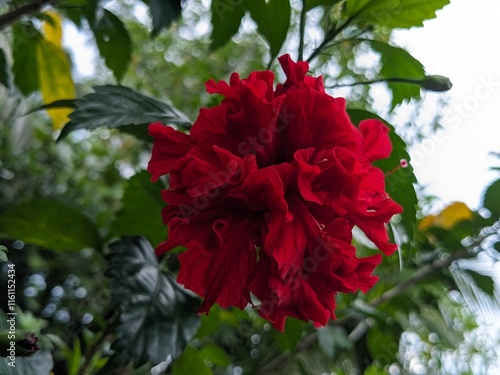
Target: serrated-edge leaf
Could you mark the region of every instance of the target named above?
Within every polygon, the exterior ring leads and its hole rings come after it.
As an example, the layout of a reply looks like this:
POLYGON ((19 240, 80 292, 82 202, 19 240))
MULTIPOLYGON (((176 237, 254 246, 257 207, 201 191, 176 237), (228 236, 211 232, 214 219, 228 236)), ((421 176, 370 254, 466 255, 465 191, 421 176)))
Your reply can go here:
POLYGON ((189 127, 191 123, 184 114, 170 105, 139 93, 125 86, 104 85, 94 87, 95 92, 88 94, 77 100, 75 111, 70 114, 70 121, 62 130, 59 136, 58 141, 64 138, 71 132, 75 130, 82 129, 93 130, 100 127, 114 128, 127 125, 142 125, 156 122, 160 122, 169 125, 176 125, 182 127, 189 127))
POLYGON ((111 280, 110 288, 112 292, 114 304, 121 311, 116 329, 118 336, 111 348, 115 351, 110 361, 115 357, 121 365, 132 359, 136 368, 149 361, 154 365, 179 357, 187 344, 195 334, 199 324, 199 317, 196 313, 200 303, 199 299, 176 283, 175 278, 168 273, 160 270, 154 250, 144 237, 136 236, 125 236, 121 239, 110 244, 111 253, 107 255, 108 267, 105 273, 111 280))
POLYGON ((65 99, 61 100, 57 100, 53 102, 36 107, 24 114, 24 116, 41 110, 45 110, 55 108, 75 108, 76 106, 76 99, 65 99))
POLYGON ((370 23, 390 28, 409 28, 415 26, 423 26, 423 21, 436 17, 436 11, 449 4, 451 0, 346 0, 346 16, 352 19, 359 23, 370 23))

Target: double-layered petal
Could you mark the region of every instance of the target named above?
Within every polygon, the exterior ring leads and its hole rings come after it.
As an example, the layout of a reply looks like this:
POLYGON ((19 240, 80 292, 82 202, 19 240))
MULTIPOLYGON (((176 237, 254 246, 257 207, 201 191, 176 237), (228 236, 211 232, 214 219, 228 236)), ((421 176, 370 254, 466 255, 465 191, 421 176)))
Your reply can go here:
POLYGON ((163 219, 169 230, 168 239, 157 247, 156 253, 160 255, 180 245, 187 249, 179 256, 181 265, 177 281, 205 298, 199 312, 208 312, 213 303, 241 308, 259 299, 259 313, 281 330, 288 315, 323 326, 334 316, 336 293, 366 292, 378 279, 371 274, 382 258, 379 254, 359 259, 352 244, 352 228, 356 225, 386 254, 393 252, 396 246, 389 242, 386 225, 394 214, 401 212, 401 207, 391 200, 385 191, 384 174, 371 162, 388 156, 392 150, 387 127, 378 120, 363 121, 358 128, 352 124, 346 112, 344 99, 332 97, 325 92, 321 77, 307 77, 308 63, 295 62, 287 54, 279 59, 287 78, 284 84, 273 87, 274 75, 271 71, 254 72, 243 80, 235 72, 228 83, 209 80, 206 91, 224 96, 221 104, 209 109, 201 109, 189 135, 157 123, 149 125, 150 134, 155 138, 149 168, 153 181, 166 174, 170 174, 170 187, 161 194, 168 206, 163 210, 163 219))

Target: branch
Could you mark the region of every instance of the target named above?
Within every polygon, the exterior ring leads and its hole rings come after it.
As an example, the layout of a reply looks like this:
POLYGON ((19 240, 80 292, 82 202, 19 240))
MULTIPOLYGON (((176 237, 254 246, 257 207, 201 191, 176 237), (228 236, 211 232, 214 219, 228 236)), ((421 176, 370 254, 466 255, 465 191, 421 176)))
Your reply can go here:
POLYGON ((327 47, 330 42, 334 40, 337 35, 338 35, 352 22, 353 18, 352 17, 348 19, 337 29, 329 30, 325 35, 324 39, 319 46, 315 49, 313 51, 306 61, 310 63, 316 56, 320 54, 325 47, 327 47))
POLYGON ((347 84, 338 84, 326 87, 331 89, 335 88, 344 87, 350 87, 358 85, 367 85, 377 83, 387 82, 396 83, 403 83, 419 85, 419 84, 421 80, 416 79, 396 78, 380 78, 382 79, 377 79, 365 81, 361 81, 347 84))
POLYGON ((1 29, 10 24, 16 21, 23 16, 34 13, 40 10, 43 6, 57 1, 58 0, 35 0, 35 1, 23 5, 15 9, 0 16, 0 29, 1 29))

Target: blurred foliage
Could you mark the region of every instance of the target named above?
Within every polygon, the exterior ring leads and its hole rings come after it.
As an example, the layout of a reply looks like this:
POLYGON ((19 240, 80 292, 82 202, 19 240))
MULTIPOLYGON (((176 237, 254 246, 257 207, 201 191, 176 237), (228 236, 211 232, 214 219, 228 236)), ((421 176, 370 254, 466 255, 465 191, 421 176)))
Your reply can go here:
MULTIPOLYGON (((418 187, 411 167, 396 169, 402 158, 411 163, 406 146, 438 130, 440 111, 424 123, 422 113, 425 70, 419 61, 391 41, 391 29, 419 25, 450 1, 402 0, 395 9, 393 1, 327 1, 173 0, 123 1, 75 0, 29 2, 13 0, 0 3, 0 251, 2 296, 7 295, 9 265, 15 265, 17 328, 37 335, 42 350, 30 357, 16 358, 17 370, 7 367, 7 358, 0 359, 0 370, 7 374, 227 374, 398 374, 419 372, 456 374, 489 373, 497 364, 494 349, 500 338, 487 335, 476 322, 500 313, 492 263, 500 259, 499 205, 500 179, 486 188, 482 208, 477 212, 458 202, 433 215, 428 215, 435 200, 418 187), (337 319, 322 329, 290 318, 281 333, 251 310, 224 309, 214 306, 209 315, 198 317, 192 312, 198 302, 173 281, 179 265, 174 251, 156 262, 151 247, 166 237, 160 221, 159 191, 167 181, 152 184, 144 171, 151 147, 144 124, 161 119, 187 131, 199 108, 217 105, 217 99, 204 93, 203 84, 210 78, 227 79, 234 70, 245 76, 251 71, 276 67, 275 56, 286 51, 305 57, 315 75, 322 74, 331 94, 347 97, 355 124, 365 117, 382 117, 392 128, 393 155, 379 165, 387 174, 387 189, 406 211, 391 224, 391 233, 401 246, 399 254, 385 259, 377 272, 381 281, 366 295, 337 295, 337 319), (59 43, 71 23, 98 54, 92 76, 81 77, 77 60, 69 70, 70 53, 59 43), (376 111, 380 104, 371 81, 383 81, 388 108, 376 111), (41 107, 70 114, 70 123, 40 111, 28 112, 41 107), (17 11, 30 4, 36 4, 19 15, 17 11), (150 278, 161 289, 151 289, 150 278)), ((360 254, 372 252, 371 244, 356 236, 356 245, 360 254)), ((0 299, 1 310, 9 311, 7 300, 0 299)), ((446 97, 439 97, 437 106, 442 108, 446 97)))

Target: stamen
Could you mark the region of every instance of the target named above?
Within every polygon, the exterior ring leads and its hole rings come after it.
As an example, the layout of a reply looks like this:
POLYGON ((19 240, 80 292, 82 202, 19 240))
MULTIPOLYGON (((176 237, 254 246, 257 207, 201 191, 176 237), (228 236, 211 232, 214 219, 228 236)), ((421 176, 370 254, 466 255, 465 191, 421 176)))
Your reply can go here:
POLYGON ((406 159, 402 159, 401 158, 400 163, 398 166, 386 173, 385 172, 385 177, 386 177, 392 174, 401 168, 407 168, 409 164, 408 163, 406 159))

